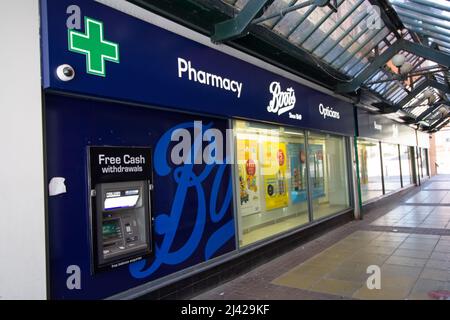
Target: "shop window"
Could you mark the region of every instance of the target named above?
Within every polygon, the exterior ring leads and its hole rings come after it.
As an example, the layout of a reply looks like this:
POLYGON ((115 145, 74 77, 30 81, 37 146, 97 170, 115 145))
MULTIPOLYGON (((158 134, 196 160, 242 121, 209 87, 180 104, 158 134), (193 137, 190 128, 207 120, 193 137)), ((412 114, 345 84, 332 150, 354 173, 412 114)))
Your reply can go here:
POLYGON ((412 166, 411 151, 411 147, 401 145, 400 148, 401 162, 402 178, 403 186, 407 186, 414 183, 413 179, 412 170, 412 166))
POLYGON ((418 174, 421 179, 423 179, 424 175, 423 174, 423 153, 422 148, 418 148, 418 156, 417 154, 418 160, 418 174))
POLYGON ((242 121, 235 121, 236 155, 237 162, 235 166, 239 238, 240 245, 244 246, 300 226, 309 222, 306 168, 305 136, 303 131, 289 129, 242 121))
POLYGON ((313 209, 313 216, 315 220, 331 215, 348 208, 349 204, 348 173, 347 168, 346 155, 345 138, 328 134, 309 133, 308 140, 308 152, 310 181, 313 209))
POLYGON ((383 168, 384 184, 385 193, 388 193, 397 190, 401 188, 400 160, 399 159, 399 146, 396 144, 382 143, 383 168))
POLYGON ((429 176, 428 155, 428 149, 426 148, 422 148, 422 177, 427 177, 429 176))
POLYGON ((371 199, 381 196, 383 193, 380 148, 378 141, 374 141, 358 139, 358 155, 359 165, 360 185, 362 202, 365 202, 371 199))

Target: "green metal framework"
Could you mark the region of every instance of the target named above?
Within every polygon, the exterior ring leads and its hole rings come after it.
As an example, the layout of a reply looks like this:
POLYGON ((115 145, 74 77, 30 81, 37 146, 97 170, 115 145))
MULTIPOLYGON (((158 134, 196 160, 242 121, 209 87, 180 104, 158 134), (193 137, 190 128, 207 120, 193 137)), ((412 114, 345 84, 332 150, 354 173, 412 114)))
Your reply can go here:
MULTIPOLYGON (((257 24, 277 17, 281 17, 290 12, 310 6, 321 7, 330 5, 330 0, 304 0, 304 2, 286 7, 275 13, 257 18, 262 12, 274 2, 274 0, 249 0, 247 3, 234 18, 215 24, 215 31, 211 38, 213 42, 222 42, 244 36, 249 32, 248 30, 251 24, 257 24)), ((335 12, 338 9, 331 5, 335 12)))
POLYGON ((422 45, 401 39, 400 39, 388 48, 384 53, 380 55, 361 73, 349 83, 339 84, 336 89, 337 92, 351 92, 359 89, 364 82, 368 80, 371 75, 372 75, 389 61, 396 54, 401 50, 407 51, 423 58, 434 61, 439 64, 450 66, 450 55, 444 53, 422 45))

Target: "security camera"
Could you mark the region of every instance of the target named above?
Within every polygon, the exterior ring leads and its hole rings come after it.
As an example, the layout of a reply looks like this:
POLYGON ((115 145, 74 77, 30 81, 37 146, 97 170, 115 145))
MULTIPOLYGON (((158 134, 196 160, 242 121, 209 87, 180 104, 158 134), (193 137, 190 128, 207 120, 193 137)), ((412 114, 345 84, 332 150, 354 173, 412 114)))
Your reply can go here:
POLYGON ((63 65, 58 66, 57 71, 56 69, 57 76, 60 80, 66 82, 72 80, 75 76, 75 71, 72 66, 71 66, 67 64, 63 64, 63 65))

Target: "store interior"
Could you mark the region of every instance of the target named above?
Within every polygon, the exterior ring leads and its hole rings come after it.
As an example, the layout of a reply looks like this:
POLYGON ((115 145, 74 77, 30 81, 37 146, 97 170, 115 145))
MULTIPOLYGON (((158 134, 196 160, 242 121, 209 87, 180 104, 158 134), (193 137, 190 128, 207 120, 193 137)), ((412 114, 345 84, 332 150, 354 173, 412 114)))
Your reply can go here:
POLYGON ((307 163, 309 163, 309 177, 312 199, 312 214, 313 220, 321 219, 349 208, 348 180, 346 164, 345 138, 327 134, 321 134, 308 132, 307 150, 305 149, 306 135, 304 131, 244 121, 235 121, 236 155, 237 160, 236 173, 236 190, 238 190, 238 212, 239 242, 241 246, 248 245, 292 229, 300 227, 310 222, 308 203, 308 172, 307 163))

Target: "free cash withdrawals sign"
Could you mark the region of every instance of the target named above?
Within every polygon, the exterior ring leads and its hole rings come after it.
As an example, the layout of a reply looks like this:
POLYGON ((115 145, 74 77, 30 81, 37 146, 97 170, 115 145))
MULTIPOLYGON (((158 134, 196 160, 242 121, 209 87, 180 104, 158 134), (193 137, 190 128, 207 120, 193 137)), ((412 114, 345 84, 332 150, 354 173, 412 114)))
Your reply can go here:
POLYGON ((288 79, 146 22, 94 1, 80 0, 42 0, 42 13, 43 83, 45 89, 49 89, 167 108, 227 117, 239 117, 307 128, 318 129, 353 136, 354 130, 353 106, 348 103, 288 79), (56 74, 57 67, 67 63, 75 69, 75 79, 66 82, 59 80, 56 74), (72 10, 74 5, 80 9, 79 29, 73 22, 72 10))
POLYGON ((89 149, 90 175, 93 187, 98 183, 146 180, 151 181, 152 175, 151 148, 137 147, 119 147, 91 146, 89 149))

